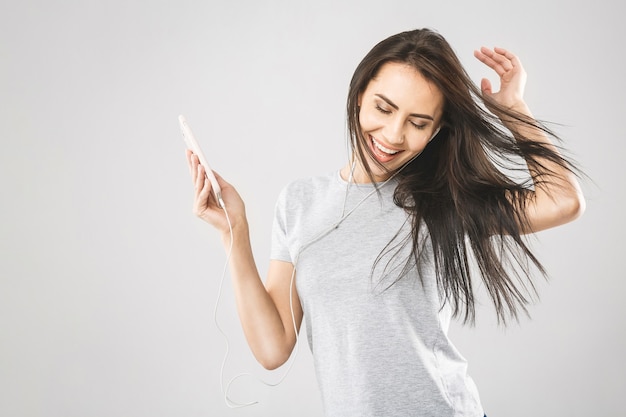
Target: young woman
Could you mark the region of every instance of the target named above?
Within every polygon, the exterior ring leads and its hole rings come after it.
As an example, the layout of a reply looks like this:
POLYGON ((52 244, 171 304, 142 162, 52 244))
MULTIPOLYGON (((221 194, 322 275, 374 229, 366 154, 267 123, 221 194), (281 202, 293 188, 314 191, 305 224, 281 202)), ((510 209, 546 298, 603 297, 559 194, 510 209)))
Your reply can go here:
POLYGON ((241 322, 253 354, 265 368, 274 369, 288 360, 296 341, 296 334, 304 316, 326 414, 332 416, 484 416, 478 393, 466 370, 466 363, 446 335, 451 316, 474 320, 474 287, 478 276, 487 290, 502 321, 525 310, 529 291, 533 291, 530 266, 542 267, 524 242, 524 235, 573 221, 584 211, 584 200, 572 166, 550 141, 551 132, 533 118, 523 98, 526 75, 519 59, 508 50, 481 48, 474 56, 498 74, 501 83, 496 93, 487 79, 475 87, 447 42, 438 33, 425 29, 396 34, 376 45, 357 67, 351 82, 347 106, 352 159, 344 168, 329 175, 293 182, 282 192, 276 208, 270 266, 265 284, 261 280, 253 259, 243 201, 233 187, 218 176, 231 225, 211 194, 211 187, 195 154, 187 153, 195 191, 195 213, 220 231, 225 246, 233 245, 230 267, 241 322), (508 176, 523 167, 529 181, 513 180, 508 176))

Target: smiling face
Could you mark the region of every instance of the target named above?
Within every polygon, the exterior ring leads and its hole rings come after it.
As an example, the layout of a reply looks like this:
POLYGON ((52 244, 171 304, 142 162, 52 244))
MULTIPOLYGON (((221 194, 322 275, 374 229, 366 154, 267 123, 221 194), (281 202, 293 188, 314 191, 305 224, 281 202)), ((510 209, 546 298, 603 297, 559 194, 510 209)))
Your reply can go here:
MULTIPOLYGON (((376 76, 369 82, 366 88, 359 96, 359 119, 363 137, 370 152, 366 152, 366 162, 376 181, 384 181, 396 170, 421 153, 432 137, 436 134, 441 122, 444 100, 443 96, 437 87, 427 80, 414 68, 404 63, 389 62, 382 65, 376 76)), ((355 173, 355 181, 360 182, 370 182, 369 178, 361 165, 355 173)))

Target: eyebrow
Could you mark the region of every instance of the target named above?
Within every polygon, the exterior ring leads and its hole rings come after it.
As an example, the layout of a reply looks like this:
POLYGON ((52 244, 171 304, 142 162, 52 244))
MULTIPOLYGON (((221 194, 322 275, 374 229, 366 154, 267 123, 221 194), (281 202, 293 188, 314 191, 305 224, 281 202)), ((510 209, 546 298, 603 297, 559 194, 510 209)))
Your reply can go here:
MULTIPOLYGON (((396 110, 399 110, 399 107, 388 98, 385 96, 381 94, 375 94, 375 97, 376 96, 385 101, 385 102, 396 110)), ((433 121, 435 119, 431 116, 426 114, 412 113, 409 116, 421 118, 426 119, 433 121)))

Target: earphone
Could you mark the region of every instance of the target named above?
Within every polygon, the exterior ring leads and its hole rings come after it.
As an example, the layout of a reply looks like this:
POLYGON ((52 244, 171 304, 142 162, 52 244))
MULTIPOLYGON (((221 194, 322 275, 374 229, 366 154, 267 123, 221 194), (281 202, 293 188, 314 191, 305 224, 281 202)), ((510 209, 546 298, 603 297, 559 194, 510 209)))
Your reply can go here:
POLYGON ((441 126, 438 126, 434 133, 433 133, 428 141, 429 144, 435 137, 439 132, 441 128, 441 126))

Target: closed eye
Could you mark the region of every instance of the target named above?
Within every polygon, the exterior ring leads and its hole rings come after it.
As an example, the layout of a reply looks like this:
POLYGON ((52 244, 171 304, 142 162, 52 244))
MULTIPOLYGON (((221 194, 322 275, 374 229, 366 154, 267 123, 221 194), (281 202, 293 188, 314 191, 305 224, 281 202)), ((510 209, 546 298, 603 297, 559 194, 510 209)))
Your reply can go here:
MULTIPOLYGON (((383 114, 387 115, 392 113, 392 111, 382 107, 381 106, 380 104, 376 104, 375 107, 377 110, 383 114)), ((418 123, 411 121, 410 120, 410 124, 414 127, 419 130, 423 130, 427 125, 428 124, 422 123, 418 123)))
POLYGON ((382 113, 385 114, 390 114, 391 112, 392 111, 383 108, 378 105, 376 105, 376 109, 382 113))

